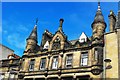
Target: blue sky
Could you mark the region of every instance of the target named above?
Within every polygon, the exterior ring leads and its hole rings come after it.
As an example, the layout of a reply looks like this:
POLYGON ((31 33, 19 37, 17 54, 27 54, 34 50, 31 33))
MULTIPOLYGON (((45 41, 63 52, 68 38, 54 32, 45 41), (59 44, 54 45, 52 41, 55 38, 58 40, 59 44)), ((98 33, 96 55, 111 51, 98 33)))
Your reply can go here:
MULTIPOLYGON (((12 2, 7 3, 3 2, 2 5, 2 30, 0 30, 2 33, 2 44, 14 50, 16 54, 22 56, 23 52, 25 48, 26 43, 26 39, 29 35, 34 27, 36 18, 38 18, 39 19, 38 24, 38 43, 40 46, 42 34, 46 28, 47 29, 51 32, 54 33, 56 32, 59 26, 59 19, 62 18, 64 19, 63 30, 68 37, 69 40, 78 39, 82 32, 85 32, 88 37, 89 35, 89 38, 92 34, 92 30, 91 25, 94 19, 97 9, 97 2, 57 2, 45 2, 47 3, 39 2, 17 2, 12 3, 12 2)), ((108 24, 109 26, 108 19, 108 15, 110 10, 113 10, 115 14, 117 14, 118 8, 118 3, 116 2, 102 2, 101 5, 101 9, 104 16, 104 18, 107 24, 107 27, 106 32, 108 32, 108 24)))

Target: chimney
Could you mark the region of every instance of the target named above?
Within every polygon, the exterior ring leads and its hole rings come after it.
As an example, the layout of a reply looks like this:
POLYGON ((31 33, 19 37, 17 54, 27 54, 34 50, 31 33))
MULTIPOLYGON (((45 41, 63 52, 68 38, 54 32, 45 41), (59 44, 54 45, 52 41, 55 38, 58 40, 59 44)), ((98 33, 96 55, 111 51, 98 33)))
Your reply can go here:
POLYGON ((62 24, 63 26, 64 19, 60 19, 59 22, 60 20, 60 24, 58 30, 59 31, 63 31, 62 28, 62 24))
POLYGON ((113 32, 115 28, 116 18, 116 17, 113 11, 111 10, 110 9, 110 13, 108 17, 109 17, 109 31, 112 32, 113 32))

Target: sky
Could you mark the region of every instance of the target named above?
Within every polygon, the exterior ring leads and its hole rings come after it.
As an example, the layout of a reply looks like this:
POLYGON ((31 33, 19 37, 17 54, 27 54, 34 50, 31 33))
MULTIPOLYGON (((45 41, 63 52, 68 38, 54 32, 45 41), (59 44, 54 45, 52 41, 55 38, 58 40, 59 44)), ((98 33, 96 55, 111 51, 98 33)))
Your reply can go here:
MULTIPOLYGON (((57 30, 59 26, 59 19, 62 18, 64 19, 63 28, 64 33, 68 36, 68 40, 71 40, 78 39, 82 32, 86 32, 85 33, 88 37, 92 36, 92 30, 91 25, 94 19, 97 9, 97 2, 3 2, 2 5, 2 30, 0 30, 1 33, 2 31, 2 41, 0 38, 0 42, 2 42, 2 44, 14 50, 16 55, 22 56, 25 49, 26 44, 26 40, 30 34, 35 24, 36 20, 37 17, 39 21, 37 25, 38 37, 38 45, 40 45, 42 36, 42 34, 46 29, 53 33, 54 34, 57 30)), ((101 2, 101 8, 105 21, 107 24, 106 32, 108 32, 109 22, 108 16, 111 9, 112 10, 113 10, 116 15, 118 11, 118 3, 116 2, 101 2)))

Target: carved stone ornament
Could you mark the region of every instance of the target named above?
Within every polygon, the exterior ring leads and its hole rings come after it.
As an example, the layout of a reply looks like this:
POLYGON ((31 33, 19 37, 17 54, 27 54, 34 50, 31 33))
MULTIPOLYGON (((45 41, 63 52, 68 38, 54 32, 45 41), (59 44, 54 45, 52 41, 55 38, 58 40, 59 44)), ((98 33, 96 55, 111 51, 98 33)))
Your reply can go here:
POLYGON ((99 75, 102 71, 101 69, 97 68, 94 69, 93 70, 92 68, 91 73, 95 75, 99 75))

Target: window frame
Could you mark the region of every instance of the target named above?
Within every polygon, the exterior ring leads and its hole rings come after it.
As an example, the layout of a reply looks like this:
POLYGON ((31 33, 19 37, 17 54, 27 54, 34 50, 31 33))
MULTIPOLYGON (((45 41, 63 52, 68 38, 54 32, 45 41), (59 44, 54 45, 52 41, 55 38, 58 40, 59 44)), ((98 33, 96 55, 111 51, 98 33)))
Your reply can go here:
POLYGON ((72 68, 73 66, 73 54, 66 54, 65 65, 66 68, 72 68), (69 55, 70 56, 72 57, 71 64, 72 65, 68 65, 67 63, 68 59, 67 61, 69 55))
POLYGON ((85 38, 81 38, 81 43, 87 42, 86 41, 86 39, 85 38))
POLYGON ((98 55, 98 48, 95 48, 94 51, 94 60, 97 61, 99 56, 98 55))
POLYGON ((46 66, 46 60, 47 62, 46 58, 42 58, 40 60, 40 68, 38 69, 43 70, 45 70, 46 66), (44 68, 41 68, 42 62, 43 59, 45 59, 45 63, 44 66, 45 64, 44 68))
POLYGON ((59 56, 53 56, 52 61, 51 69, 58 69, 59 60, 59 56), (53 62, 56 57, 57 59, 57 67, 55 68, 53 68, 53 62))
POLYGON ((29 71, 34 71, 35 59, 31 59, 29 64, 29 71), (32 62, 30 62, 33 61, 33 65, 32 63, 33 69, 30 69, 31 65, 32 62))
POLYGON ((88 66, 89 57, 88 52, 89 51, 84 51, 86 52, 81 52, 80 61, 80 66, 84 67, 87 66, 88 66), (86 59, 87 57, 87 65, 84 65, 84 64, 83 61, 84 63, 83 59, 86 59), (86 54, 88 54, 86 55, 88 56, 83 58, 83 55, 86 54))

